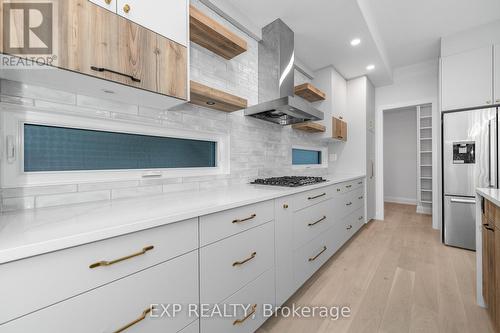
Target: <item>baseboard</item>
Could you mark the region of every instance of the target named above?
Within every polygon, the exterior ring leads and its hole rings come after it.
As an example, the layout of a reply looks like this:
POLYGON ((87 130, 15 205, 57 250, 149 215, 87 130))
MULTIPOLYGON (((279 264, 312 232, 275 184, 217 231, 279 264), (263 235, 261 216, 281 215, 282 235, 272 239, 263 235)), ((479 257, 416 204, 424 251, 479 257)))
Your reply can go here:
POLYGON ((426 207, 419 205, 417 207, 417 213, 420 214, 432 215, 432 207, 426 207))
POLYGON ((414 205, 418 204, 417 203, 416 199, 407 198, 399 197, 385 197, 384 200, 385 202, 401 204, 414 205))

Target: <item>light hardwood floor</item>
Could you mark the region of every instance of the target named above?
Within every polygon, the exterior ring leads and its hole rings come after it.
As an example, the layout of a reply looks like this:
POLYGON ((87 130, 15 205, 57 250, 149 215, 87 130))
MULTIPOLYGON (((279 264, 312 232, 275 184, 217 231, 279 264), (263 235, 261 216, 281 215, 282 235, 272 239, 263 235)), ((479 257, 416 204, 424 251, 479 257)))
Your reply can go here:
POLYGON ((493 332, 486 310, 475 304, 475 253, 442 245, 440 241, 440 233, 431 227, 431 220, 429 216, 415 214, 415 206, 386 204, 386 221, 372 221, 366 226, 338 253, 332 258, 289 300, 287 304, 327 306, 350 306, 352 311, 351 318, 334 321, 328 319, 312 318, 308 319, 272 318, 265 323, 258 333, 328 332, 347 332, 351 333, 370 332, 493 332))

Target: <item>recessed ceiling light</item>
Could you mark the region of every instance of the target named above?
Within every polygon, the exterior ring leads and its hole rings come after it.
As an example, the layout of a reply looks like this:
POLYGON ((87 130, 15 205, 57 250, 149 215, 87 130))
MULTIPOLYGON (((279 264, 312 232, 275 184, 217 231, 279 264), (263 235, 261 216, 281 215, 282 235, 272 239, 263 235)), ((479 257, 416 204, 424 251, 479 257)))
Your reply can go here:
POLYGON ((351 40, 350 44, 353 46, 356 46, 360 44, 361 42, 362 41, 358 38, 354 38, 356 39, 351 40))
POLYGON ((375 65, 371 64, 369 65, 365 68, 369 71, 371 71, 375 69, 375 65))

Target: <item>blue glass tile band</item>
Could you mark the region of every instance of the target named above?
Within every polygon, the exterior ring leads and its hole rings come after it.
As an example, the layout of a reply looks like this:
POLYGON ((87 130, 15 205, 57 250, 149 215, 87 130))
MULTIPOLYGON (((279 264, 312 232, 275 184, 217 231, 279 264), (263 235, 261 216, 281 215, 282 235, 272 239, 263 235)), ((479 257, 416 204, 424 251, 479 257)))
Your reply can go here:
POLYGON ((292 152, 292 161, 293 165, 321 165, 322 163, 322 152, 320 151, 313 150, 297 149, 293 149, 292 152))
POLYGON ((164 137, 70 128, 28 124, 24 124, 24 172, 61 171, 114 170, 133 169, 184 168, 206 167, 216 167, 216 158, 217 142, 164 137))

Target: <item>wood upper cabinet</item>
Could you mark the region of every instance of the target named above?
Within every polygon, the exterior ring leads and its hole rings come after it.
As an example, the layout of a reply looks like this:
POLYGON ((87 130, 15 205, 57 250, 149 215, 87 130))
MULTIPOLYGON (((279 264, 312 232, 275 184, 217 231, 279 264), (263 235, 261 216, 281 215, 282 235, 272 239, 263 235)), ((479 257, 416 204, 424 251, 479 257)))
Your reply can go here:
POLYGON ((495 104, 500 104, 500 44, 496 44, 494 47, 494 96, 495 104))
POLYGON ((493 102, 493 58, 492 46, 486 47, 442 58, 441 79, 441 86, 442 110, 451 110, 472 107, 491 105, 493 102))
POLYGON ((102 8, 93 4, 86 0, 60 1, 59 8, 59 29, 58 66, 67 69, 142 89, 159 93, 183 99, 187 99, 187 51, 185 47, 102 8))
POLYGON ((332 137, 337 140, 343 141, 347 141, 348 135, 348 126, 346 122, 341 119, 333 117, 332 120, 332 137))
POLYGON ((116 0, 117 6, 117 14, 167 38, 186 47, 187 45, 188 4, 186 0, 162 1, 152 0, 116 0))

